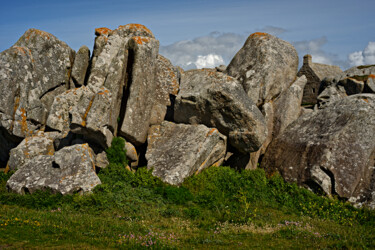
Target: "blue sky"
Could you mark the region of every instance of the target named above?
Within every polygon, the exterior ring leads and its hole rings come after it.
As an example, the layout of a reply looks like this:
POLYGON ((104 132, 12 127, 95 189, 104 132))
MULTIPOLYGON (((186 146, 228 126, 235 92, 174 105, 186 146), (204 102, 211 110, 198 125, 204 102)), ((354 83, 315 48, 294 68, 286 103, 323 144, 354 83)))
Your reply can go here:
POLYGON ((128 23, 141 23, 151 29, 161 44, 160 52, 171 59, 174 63, 186 68, 190 66, 210 66, 220 63, 227 64, 236 51, 241 47, 248 35, 256 31, 264 31, 275 35, 295 45, 301 58, 305 53, 313 53, 313 61, 340 65, 344 69, 359 63, 375 63, 375 0, 350 1, 346 0, 246 0, 214 0, 194 0, 190 1, 174 0, 152 1, 148 0, 128 1, 109 0, 105 1, 94 0, 36 1, 2 1, 0 13, 0 51, 7 49, 29 28, 37 28, 53 34, 76 50, 83 44, 92 49, 94 38, 94 29, 98 27, 107 27, 112 29, 128 23))

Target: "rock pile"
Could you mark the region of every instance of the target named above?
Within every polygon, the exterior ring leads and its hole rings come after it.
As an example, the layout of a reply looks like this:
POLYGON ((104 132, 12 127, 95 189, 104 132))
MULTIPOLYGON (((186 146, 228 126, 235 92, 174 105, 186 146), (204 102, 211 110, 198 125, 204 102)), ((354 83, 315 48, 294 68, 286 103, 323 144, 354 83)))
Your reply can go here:
POLYGON ((314 190, 322 190, 329 195, 337 195, 359 205, 375 206, 375 141, 373 137, 375 129, 375 91, 373 67, 352 68, 336 79, 323 79, 315 111, 302 109, 301 105, 306 76, 297 77, 298 54, 292 45, 274 36, 263 33, 253 33, 227 67, 184 71, 159 54, 159 42, 148 28, 138 24, 127 24, 114 30, 99 28, 95 30, 96 37, 92 55, 87 47, 83 46, 76 52, 51 34, 30 28, 11 48, 0 53, 0 167, 15 171, 7 183, 8 190, 19 193, 33 192, 40 189, 47 189, 64 194, 90 191, 101 182, 95 173, 108 164, 105 152, 114 137, 125 137, 130 168, 135 169, 143 163, 165 182, 175 185, 181 184, 186 178, 211 166, 229 165, 236 168, 254 169, 260 164, 269 173, 280 172, 285 179, 314 190))

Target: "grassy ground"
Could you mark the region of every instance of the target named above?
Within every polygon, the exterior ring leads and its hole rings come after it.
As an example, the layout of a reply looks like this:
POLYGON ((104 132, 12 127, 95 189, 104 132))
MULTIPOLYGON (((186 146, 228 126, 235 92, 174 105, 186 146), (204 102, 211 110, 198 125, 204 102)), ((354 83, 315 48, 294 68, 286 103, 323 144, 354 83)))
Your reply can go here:
POLYGON ((239 172, 226 167, 212 167, 188 179, 179 187, 170 186, 153 177, 147 169, 141 168, 135 173, 126 170, 121 163, 122 159, 114 161, 99 174, 103 184, 95 188, 93 194, 82 196, 78 194, 66 196, 52 194, 47 191, 22 196, 6 192, 5 183, 11 174, 0 173, 0 248, 83 248, 98 249, 113 248, 136 249, 150 248, 155 249, 230 249, 273 248, 310 249, 323 248, 332 249, 359 248, 375 248, 375 212, 362 209, 358 210, 339 200, 320 197, 293 184, 286 184, 280 176, 266 177, 263 170, 247 171, 239 172))

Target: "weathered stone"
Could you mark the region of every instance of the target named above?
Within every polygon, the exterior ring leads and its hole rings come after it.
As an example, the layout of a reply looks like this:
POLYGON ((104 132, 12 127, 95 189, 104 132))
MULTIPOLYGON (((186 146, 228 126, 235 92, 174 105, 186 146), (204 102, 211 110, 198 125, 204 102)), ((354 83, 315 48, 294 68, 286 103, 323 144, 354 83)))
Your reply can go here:
POLYGON ((1 119, 2 126, 6 128, 10 133, 20 137, 25 137, 30 135, 40 128, 45 122, 53 96, 68 88, 69 84, 69 78, 74 56, 74 51, 65 44, 49 33, 34 29, 30 29, 16 42, 14 46, 0 54, 0 94, 0 113, 3 113, 1 119))
POLYGON ((156 70, 159 42, 153 38, 135 36, 130 39, 128 44, 129 48, 129 60, 133 63, 129 75, 129 81, 127 101, 120 132, 120 135, 124 136, 126 140, 137 146, 143 144, 147 138, 147 132, 150 126, 151 115, 154 104, 154 97, 156 85, 156 70))
POLYGON ((287 89, 294 80, 297 73, 298 65, 298 56, 294 47, 287 42, 268 34, 259 32, 250 35, 244 45, 231 61, 226 70, 227 74, 238 79, 244 87, 245 91, 252 101, 259 107, 264 103, 270 101, 280 94, 283 90, 287 89))
POLYGON ((18 146, 10 151, 10 156, 8 164, 7 164, 10 171, 16 170, 22 167, 27 161, 32 159, 39 155, 53 155, 55 151, 54 146, 54 139, 58 136, 56 132, 49 133, 39 132, 39 133, 30 137, 26 137, 18 146))
POLYGON ((368 93, 375 93, 375 75, 369 75, 369 76, 365 84, 365 88, 364 90, 368 93))
POLYGON ((95 159, 95 166, 99 168, 106 168, 108 166, 109 162, 105 151, 100 152, 102 153, 96 154, 95 159))
POLYGON ((339 81, 338 84, 339 86, 343 86, 347 95, 352 95, 362 93, 364 88, 364 82, 360 80, 353 78, 349 78, 346 78, 339 81))
POLYGON ((217 67, 214 68, 219 72, 224 72, 226 70, 226 66, 224 65, 220 65, 217 67))
POLYGON ((81 134, 95 141, 104 148, 106 148, 110 146, 113 136, 112 132, 109 130, 111 103, 111 93, 104 87, 99 88, 83 86, 80 88, 69 90, 62 94, 56 97, 51 109, 50 115, 47 120, 47 126, 55 130, 66 133, 70 130, 74 133, 81 134))
POLYGON ((127 40, 117 35, 113 35, 109 37, 107 42, 101 50, 101 53, 97 57, 95 63, 91 69, 87 85, 90 87, 100 88, 104 87, 110 91, 112 95, 111 106, 110 113, 109 111, 110 120, 109 124, 112 131, 117 131, 118 121, 123 93, 128 56, 126 49, 127 40))
POLYGON ((162 56, 158 54, 157 60, 156 84, 154 102, 154 106, 153 106, 150 120, 150 124, 153 125, 160 124, 165 118, 167 111, 167 106, 171 106, 170 95, 177 96, 179 88, 179 72, 177 68, 173 66, 169 60, 162 56))
POLYGON ((49 189, 56 193, 69 194, 76 192, 90 192, 96 185, 101 184, 100 180, 95 173, 95 163, 94 154, 87 144, 66 147, 58 151, 53 155, 40 155, 28 161, 10 177, 6 185, 9 190, 16 193, 23 194, 28 192, 32 193, 38 190, 42 190, 49 189))
POLYGON ((219 133, 217 129, 213 128, 208 128, 203 125, 194 125, 176 124, 164 121, 161 125, 155 125, 151 127, 148 137, 148 146, 145 158, 149 161, 147 165, 149 169, 153 168, 153 175, 159 177, 164 181, 170 184, 177 185, 181 184, 185 178, 197 173, 210 166, 215 165, 220 165, 225 157, 226 145, 226 137, 219 133))
POLYGON ((138 162, 138 156, 137 152, 135 148, 131 143, 127 142, 125 144, 126 155, 127 159, 131 161, 132 162, 138 162))
POLYGON ((228 142, 240 152, 247 153, 257 151, 267 137, 267 130, 264 118, 260 111, 248 97, 237 80, 225 74, 212 70, 202 69, 204 70, 192 70, 184 73, 181 78, 180 91, 176 99, 174 116, 174 120, 181 123, 200 124, 217 128, 220 132, 228 137, 228 142))
POLYGON ((89 65, 90 55, 90 51, 88 47, 86 46, 82 46, 78 51, 75 56, 71 77, 71 81, 75 87, 78 87, 84 85, 86 74, 89 65))
POLYGON ((90 70, 89 70, 91 73, 91 69, 95 67, 95 64, 98 57, 102 51, 105 45, 107 44, 108 40, 108 35, 112 33, 112 30, 104 27, 100 28, 96 28, 95 31, 96 39, 95 37, 93 52, 91 60, 90 70))
POLYGON ((317 99, 319 108, 324 108, 329 104, 344 98, 348 96, 347 95, 343 86, 333 85, 326 87, 318 96, 317 99))
POLYGON ((318 186, 329 195, 336 194, 358 205, 368 202, 371 198, 371 192, 375 191, 373 186, 375 173, 374 171, 375 155, 375 95, 369 94, 361 94, 347 97, 332 103, 322 109, 303 116, 286 128, 284 132, 271 143, 260 165, 269 173, 279 171, 285 180, 297 183, 312 188, 318 186), (331 187, 327 183, 328 178, 330 179, 331 187))
POLYGON ((118 35, 122 37, 133 37, 137 36, 142 37, 155 38, 153 34, 148 28, 143 25, 139 24, 137 24, 131 23, 133 24, 121 25, 118 28, 112 32, 113 34, 118 35))
POLYGON ((271 141, 284 131, 287 126, 296 120, 301 115, 302 109, 301 105, 303 97, 304 89, 307 80, 305 76, 302 76, 297 79, 288 89, 284 91, 273 101, 264 104, 261 109, 264 116, 267 124, 268 134, 267 138, 260 149, 256 152, 250 154, 250 161, 246 168, 247 169, 256 169, 260 158, 266 151, 271 141))

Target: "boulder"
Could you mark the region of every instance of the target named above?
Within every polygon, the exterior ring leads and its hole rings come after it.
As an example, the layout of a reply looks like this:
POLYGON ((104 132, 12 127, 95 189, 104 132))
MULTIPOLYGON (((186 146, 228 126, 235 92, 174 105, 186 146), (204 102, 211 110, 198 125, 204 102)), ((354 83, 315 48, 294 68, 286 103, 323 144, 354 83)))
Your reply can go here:
POLYGON ((52 155, 55 153, 54 144, 54 139, 60 135, 56 132, 45 133, 41 131, 36 134, 30 137, 26 137, 17 147, 13 148, 10 152, 10 157, 7 165, 10 171, 16 170, 22 167, 27 161, 32 159, 40 155, 52 155))
POLYGON ((70 78, 71 84, 72 86, 77 87, 84 85, 85 81, 86 73, 89 65, 90 55, 90 51, 88 47, 86 46, 82 46, 78 51, 75 56, 75 58, 71 75, 71 80, 70 78))
POLYGON ((169 184, 178 185, 182 183, 184 179, 196 173, 198 173, 204 169, 213 165, 220 165, 225 157, 226 147, 226 137, 220 133, 216 128, 209 128, 203 125, 196 125, 176 124, 165 121, 160 125, 155 125, 151 127, 148 137, 148 145, 146 155, 148 169, 153 169, 153 175, 158 177, 169 184))
POLYGON ((109 163, 106 152, 105 151, 101 151, 103 152, 96 154, 95 159, 95 166, 99 168, 105 168, 107 167, 109 163))
POLYGON ((286 90, 295 79, 298 68, 298 54, 293 46, 287 42, 266 33, 258 33, 250 35, 244 45, 234 57, 228 66, 225 72, 229 75, 239 80, 243 86, 247 94, 250 98, 258 107, 278 96, 282 91, 286 90))
POLYGON ((126 156, 129 161, 133 167, 137 166, 139 159, 138 154, 136 149, 131 143, 127 142, 125 144, 126 156))
POLYGON ((375 157, 375 95, 369 94, 360 94, 346 97, 330 104, 320 110, 302 116, 283 131, 270 145, 260 165, 269 173, 279 171, 286 181, 299 183, 314 190, 318 187, 329 195, 337 194, 340 198, 345 198, 359 206, 365 203, 370 202, 375 191, 374 187, 375 179, 374 165, 375 157))
POLYGON ((51 109, 50 115, 47 120, 47 126, 52 129, 65 133, 69 133, 70 129, 73 133, 85 135, 86 137, 91 139, 100 145, 104 148, 110 147, 113 135, 109 128, 110 127, 111 97, 109 90, 103 87, 99 88, 91 86, 90 87, 82 86, 81 88, 71 89, 56 97, 51 109))
POLYGON ((167 112, 167 107, 172 105, 170 96, 173 96, 172 99, 176 97, 178 93, 179 89, 179 70, 171 64, 169 60, 162 56, 158 55, 156 63, 157 63, 156 70, 156 81, 154 103, 151 114, 150 123, 152 125, 160 124, 165 119, 167 112))
POLYGON ((96 185, 101 184, 100 180, 95 172, 95 163, 94 154, 87 144, 82 144, 63 148, 55 153, 54 155, 39 155, 28 161, 11 176, 6 185, 9 191, 21 194, 29 193, 33 193, 38 190, 44 190, 48 189, 55 193, 70 194, 77 192, 81 192, 83 193, 90 192, 96 185))
POLYGON ((267 130, 265 121, 263 115, 253 102, 250 100, 237 80, 225 74, 212 70, 203 69, 201 70, 193 70, 185 72, 181 77, 180 90, 175 102, 174 120, 179 123, 202 124, 211 127, 215 127, 223 134, 228 137, 228 142, 240 152, 247 153, 257 151, 263 143, 267 136, 267 130))
POLYGON ((128 44, 129 48, 129 57, 131 70, 130 68, 127 72, 129 76, 126 97, 127 99, 123 114, 120 114, 121 126, 119 133, 128 141, 137 146, 143 144, 147 138, 147 133, 150 126, 151 120, 152 109, 154 105, 154 98, 156 86, 156 77, 157 59, 159 47, 159 41, 153 38, 147 37, 135 36, 130 39, 128 44))

